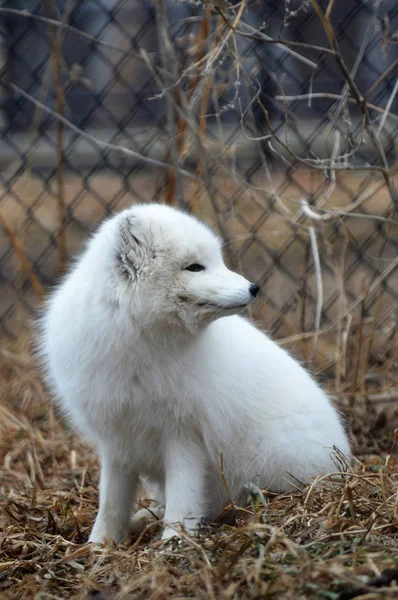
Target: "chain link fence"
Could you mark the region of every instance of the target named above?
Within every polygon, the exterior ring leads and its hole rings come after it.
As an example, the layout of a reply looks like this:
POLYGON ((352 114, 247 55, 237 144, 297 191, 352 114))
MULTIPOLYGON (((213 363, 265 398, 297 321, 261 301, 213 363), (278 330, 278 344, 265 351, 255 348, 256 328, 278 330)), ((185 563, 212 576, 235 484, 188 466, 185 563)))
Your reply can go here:
POLYGON ((395 0, 297 1, 291 0, 229 1, 115 0, 1 0, 0 5, 1 123, 0 174, 0 329, 7 337, 19 335, 36 311, 45 291, 57 281, 70 257, 80 250, 87 235, 103 217, 134 202, 160 201, 187 207, 215 226, 225 238, 227 258, 233 266, 261 285, 262 296, 250 315, 277 338, 306 358, 312 357, 321 372, 333 371, 341 379, 345 370, 359 364, 356 357, 362 349, 374 363, 393 362, 398 293, 397 256, 398 243, 396 178, 398 121, 398 6, 395 0))

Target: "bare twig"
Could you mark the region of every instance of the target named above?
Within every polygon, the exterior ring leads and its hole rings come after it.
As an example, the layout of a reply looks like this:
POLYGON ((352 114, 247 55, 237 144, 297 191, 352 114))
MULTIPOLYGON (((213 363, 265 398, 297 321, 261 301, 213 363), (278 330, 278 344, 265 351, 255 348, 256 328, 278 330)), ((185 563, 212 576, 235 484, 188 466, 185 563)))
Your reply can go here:
POLYGON ((326 11, 325 15, 326 19, 330 20, 331 14, 334 6, 335 0, 329 0, 329 3, 327 8, 326 11))
MULTIPOLYGON (((262 109, 269 129, 270 129, 272 135, 275 139, 283 148, 295 161, 313 169, 323 170, 332 168, 335 171, 367 171, 371 170, 381 172, 390 181, 391 178, 388 166, 368 165, 360 165, 348 164, 336 165, 334 159, 312 159, 308 158, 304 159, 299 156, 291 149, 289 145, 278 136, 271 123, 269 117, 268 112, 259 98, 258 102, 262 109)), ((268 142, 270 149, 282 159, 286 160, 271 144, 269 140, 268 142)), ((264 136, 264 139, 268 139, 268 136, 264 136)), ((291 165, 286 161, 289 166, 291 165)))
MULTIPOLYGON (((380 0, 376 0, 374 7, 372 18, 365 31, 359 51, 356 57, 355 62, 350 73, 350 77, 352 81, 355 79, 357 73, 373 30, 377 13, 378 5, 380 4, 380 0)), ((346 81, 341 94, 342 98, 334 111, 333 117, 328 125, 325 132, 325 136, 328 136, 330 132, 335 125, 347 100, 349 88, 350 86, 348 81, 346 81)), ((327 21, 330 23, 330 19, 325 15, 327 21)))
POLYGON ((321 267, 318 246, 315 231, 313 227, 308 227, 311 245, 311 249, 313 257, 316 280, 317 294, 317 300, 314 324, 315 335, 313 339, 313 343, 311 356, 311 360, 313 360, 317 345, 321 319, 321 315, 323 302, 323 291, 321 267))
POLYGON ((387 104, 384 113, 377 130, 376 136, 379 137, 382 131, 390 111, 390 109, 395 98, 396 94, 398 90, 398 79, 397 77, 394 87, 387 104))
MULTIPOLYGON (((233 22, 229 27, 227 33, 214 48, 213 47, 205 58, 206 62, 203 72, 204 75, 211 73, 212 68, 221 55, 230 38, 234 33, 241 19, 247 2, 242 1, 235 18, 233 22)), ((202 78, 202 79, 189 102, 189 109, 191 114, 194 113, 196 105, 199 103, 199 99, 202 97, 203 89, 206 84, 206 78, 202 78)))
POLYGON ((346 81, 347 85, 356 101, 364 117, 364 126, 382 165, 382 173, 393 203, 397 211, 398 209, 398 194, 390 172, 384 151, 379 139, 374 133, 367 106, 366 101, 361 94, 357 86, 353 80, 342 56, 335 34, 331 25, 324 15, 318 3, 318 0, 310 0, 312 5, 322 24, 331 46, 335 53, 336 62, 339 66, 346 81))
POLYGON ((242 28, 250 32, 250 35, 246 35, 238 28, 233 26, 220 8, 216 6, 216 11, 218 12, 230 29, 233 29, 237 33, 246 37, 260 41, 270 42, 275 44, 279 48, 296 59, 302 62, 313 69, 317 69, 318 65, 312 61, 292 50, 281 41, 272 39, 271 37, 256 29, 249 24, 242 20, 240 23, 242 28))
POLYGON ((379 77, 376 81, 366 93, 365 96, 366 101, 373 95, 376 90, 385 80, 389 75, 398 69, 398 59, 396 59, 379 77))
MULTIPOLYGON (((76 126, 64 117, 38 101, 32 96, 13 83, 8 83, 7 85, 16 92, 34 104, 41 106, 42 110, 59 120, 70 129, 80 136, 91 142, 96 146, 110 150, 119 152, 130 158, 133 158, 156 167, 168 170, 173 169, 174 167, 161 161, 145 156, 126 147, 101 140, 85 132, 76 126)), ((177 168, 178 172, 188 178, 194 180, 199 179, 195 175, 181 168, 177 168)))
MULTIPOLYGON (((304 94, 284 96, 275 96, 275 100, 289 102, 294 101, 307 100, 311 97, 313 99, 325 99, 338 100, 343 99, 341 95, 329 93, 313 93, 311 94, 304 94)), ((385 114, 385 110, 371 103, 367 103, 367 105, 370 109, 383 115, 385 114)), ((386 117, 398 122, 398 116, 394 114, 389 112, 386 117)), ((346 101, 352 104, 357 104, 357 102, 354 98, 347 97, 346 101)))

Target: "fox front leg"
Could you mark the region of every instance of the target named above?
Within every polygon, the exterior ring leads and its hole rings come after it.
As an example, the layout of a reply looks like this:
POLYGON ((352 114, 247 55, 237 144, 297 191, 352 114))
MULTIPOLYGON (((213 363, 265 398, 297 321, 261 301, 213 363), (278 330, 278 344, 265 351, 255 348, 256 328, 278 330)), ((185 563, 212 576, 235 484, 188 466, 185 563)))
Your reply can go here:
POLYGON ((190 440, 176 439, 167 444, 165 460, 165 527, 161 539, 166 540, 174 536, 178 536, 179 527, 183 526, 188 533, 192 533, 198 529, 205 512, 205 480, 206 458, 200 445, 190 440))

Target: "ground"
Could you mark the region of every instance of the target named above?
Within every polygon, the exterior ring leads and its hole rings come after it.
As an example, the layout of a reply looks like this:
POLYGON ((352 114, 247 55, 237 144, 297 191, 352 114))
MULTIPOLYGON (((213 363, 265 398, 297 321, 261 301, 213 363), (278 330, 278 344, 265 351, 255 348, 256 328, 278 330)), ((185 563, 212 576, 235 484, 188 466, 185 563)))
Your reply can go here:
POLYGON ((132 538, 125 545, 93 548, 85 544, 98 507, 98 464, 95 454, 76 436, 68 431, 66 424, 57 416, 41 383, 28 340, 22 337, 18 342, 0 349, 0 506, 0 598, 6 600, 29 598, 41 600, 110 600, 187 598, 208 599, 257 599, 264 598, 300 600, 306 598, 333 600, 357 597, 367 600, 398 597, 398 517, 398 465, 396 455, 397 424, 395 411, 388 407, 388 393, 396 384, 396 372, 385 365, 380 370, 374 369, 362 397, 346 401, 343 393, 340 398, 340 405, 346 416, 357 459, 354 467, 344 466, 345 472, 327 476, 322 485, 313 483, 288 495, 272 496, 257 490, 243 510, 229 510, 197 538, 184 537, 180 545, 159 552, 159 527, 155 525, 138 538, 132 538), (385 407, 377 409, 367 401, 368 396, 387 398, 385 407))

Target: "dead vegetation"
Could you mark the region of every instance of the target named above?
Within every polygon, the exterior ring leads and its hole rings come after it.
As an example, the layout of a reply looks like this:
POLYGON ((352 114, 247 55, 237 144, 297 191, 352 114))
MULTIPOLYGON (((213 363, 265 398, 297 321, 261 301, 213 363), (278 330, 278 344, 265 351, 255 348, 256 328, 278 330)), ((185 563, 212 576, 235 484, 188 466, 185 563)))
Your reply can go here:
POLYGON ((351 399, 343 392, 338 400, 347 418, 358 460, 354 467, 346 467, 345 472, 332 474, 302 490, 298 489, 287 495, 274 496, 254 488, 247 506, 240 511, 228 511, 197 538, 184 537, 180 546, 171 546, 163 553, 159 553, 158 526, 152 526, 142 535, 119 547, 92 548, 85 543, 96 513, 98 500, 98 467, 95 454, 78 439, 55 414, 39 379, 27 340, 22 340, 16 345, 3 347, 0 356, 1 495, 0 532, 0 597, 9 600, 28 598, 47 600, 95 598, 99 600, 190 598, 229 599, 283 598, 288 599, 315 598, 333 600, 357 597, 373 599, 398 597, 397 576, 398 534, 398 465, 396 457, 397 411, 388 404, 388 397, 396 393, 397 378, 389 369, 369 370, 364 395, 351 399), (384 406, 368 400, 372 394, 384 399, 384 406))

